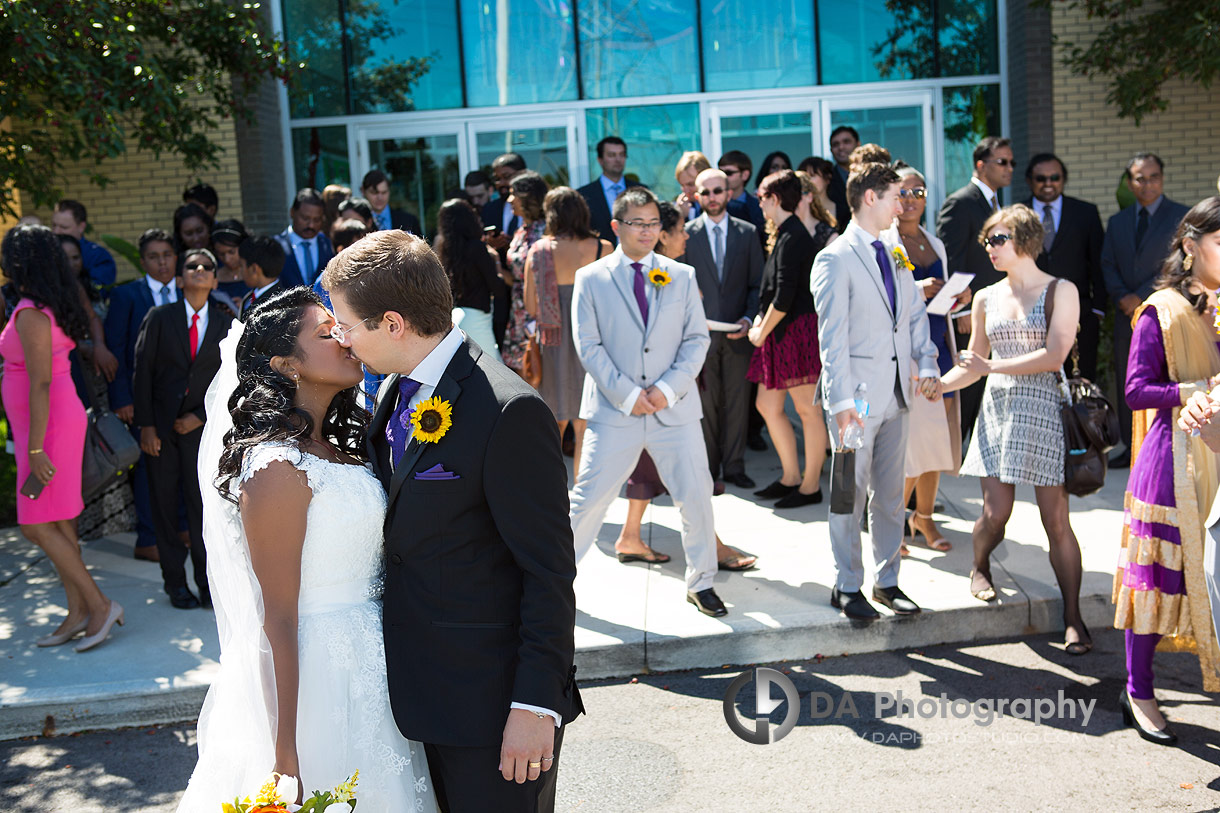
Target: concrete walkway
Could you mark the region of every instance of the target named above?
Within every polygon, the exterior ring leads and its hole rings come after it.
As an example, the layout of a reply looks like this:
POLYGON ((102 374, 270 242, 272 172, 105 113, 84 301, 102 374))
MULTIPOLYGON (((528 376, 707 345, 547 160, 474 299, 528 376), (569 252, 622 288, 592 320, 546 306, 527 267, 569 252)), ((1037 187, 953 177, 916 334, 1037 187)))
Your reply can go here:
MULTIPOLYGON (((940 495, 945 511, 936 517, 954 550, 939 554, 917 544, 902 567, 901 587, 927 611, 911 618, 884 617, 872 625, 849 621, 828 605, 833 575, 825 504, 779 513, 735 487, 714 500, 717 529, 724 542, 761 557, 756 571, 718 574, 715 587, 731 611, 725 619, 706 618, 685 602, 678 513, 666 497, 655 502, 645 518, 645 540, 675 559, 666 565, 618 564, 612 548, 627 509, 624 499, 614 503, 595 549, 582 564, 576 583, 578 610, 576 637, 579 676, 584 679, 887 650, 1049 632, 1053 641, 1062 642, 1061 604, 1031 488, 1021 488, 1004 544, 998 550, 993 571, 1002 598, 988 606, 969 596, 970 529, 982 506, 979 485, 973 478, 943 478, 940 495)), ((39 650, 33 642, 57 626, 64 612, 62 591, 50 563, 13 528, 0 535, 0 738, 194 719, 218 666, 217 632, 211 612, 173 610, 162 591, 158 566, 131 558, 131 534, 86 543, 84 557, 103 590, 126 607, 126 623, 100 648, 78 656, 69 646, 39 650)), ((1118 547, 1126 471, 1118 471, 1098 495, 1073 501, 1073 523, 1085 561, 1082 601, 1086 623, 1096 630, 1109 624, 1111 580, 1118 547)), ((769 451, 747 457, 748 472, 762 487, 777 477, 777 460, 769 451)))

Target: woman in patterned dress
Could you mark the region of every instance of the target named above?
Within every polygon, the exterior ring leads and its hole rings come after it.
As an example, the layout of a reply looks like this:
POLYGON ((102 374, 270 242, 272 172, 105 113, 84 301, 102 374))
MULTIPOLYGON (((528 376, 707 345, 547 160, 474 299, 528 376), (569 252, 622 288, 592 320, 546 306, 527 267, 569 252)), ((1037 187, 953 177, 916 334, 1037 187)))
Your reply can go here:
POLYGON ((511 298, 508 322, 504 338, 500 348, 504 363, 520 375, 522 373, 527 342, 526 324, 529 318, 525 307, 524 292, 526 263, 530 249, 545 233, 545 218, 543 204, 550 187, 539 173, 527 170, 516 174, 511 181, 508 202, 522 223, 513 237, 507 252, 509 267, 504 281, 511 286, 511 298))
POLYGON ((1040 220, 1030 208, 1019 204, 1001 209, 987 220, 979 237, 995 267, 1007 278, 980 291, 975 298, 969 349, 962 351, 957 366, 942 377, 946 393, 958 390, 988 375, 984 398, 961 474, 981 477, 984 508, 973 529, 974 563, 970 588, 975 597, 988 602, 997 597, 990 569, 990 555, 1002 541, 1018 483, 1032 484, 1050 546, 1050 560, 1063 596, 1066 651, 1075 655, 1087 653, 1093 645, 1080 613, 1079 596, 1082 568, 1079 545, 1070 525, 1068 495, 1064 485, 1064 435, 1060 416, 1061 394, 1057 375, 1073 344, 1079 318, 1079 301, 1075 286, 1061 279, 1051 290, 1055 278, 1041 271, 1034 262, 1042 247, 1043 231, 1040 220), (1053 324, 1047 326, 1047 291, 1053 295, 1053 324))

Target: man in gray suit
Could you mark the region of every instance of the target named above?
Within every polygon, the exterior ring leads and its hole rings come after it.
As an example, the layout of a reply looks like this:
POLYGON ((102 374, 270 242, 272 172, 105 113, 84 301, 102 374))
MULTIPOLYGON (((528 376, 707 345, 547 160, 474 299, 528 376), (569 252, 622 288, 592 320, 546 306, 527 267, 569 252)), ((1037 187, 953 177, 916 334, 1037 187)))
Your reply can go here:
POLYGON ((914 396, 938 400, 941 392, 936 346, 931 340, 923 299, 909 273, 896 271, 896 246, 882 242, 881 235, 900 211, 899 176, 889 165, 869 164, 849 177, 846 190, 853 217, 842 237, 820 252, 814 264, 812 285, 816 308, 822 365, 821 385, 831 436, 839 439, 836 455, 842 454, 844 433, 852 423, 863 428, 863 446, 854 452, 856 488, 853 514, 831 513, 829 523, 837 576, 830 603, 851 618, 871 620, 879 615, 864 597, 860 519, 867 503, 875 565, 873 598, 898 614, 915 614, 921 609, 897 587, 904 520, 903 484, 908 427, 908 406, 914 396), (854 394, 859 383, 867 384, 868 414, 862 418, 855 409, 854 394), (919 393, 913 392, 909 371, 911 359, 918 363, 919 393))
POLYGON ((695 382, 710 346, 706 319, 692 268, 653 252, 661 230, 656 196, 644 186, 628 188, 614 202, 612 226, 620 241, 614 252, 577 271, 572 304, 573 331, 577 352, 586 371, 580 417, 588 421, 580 469, 569 506, 577 562, 592 548, 606 512, 637 463, 641 452, 647 449, 683 518, 682 542, 686 558, 687 600, 708 616, 724 616, 728 612, 711 585, 718 568, 711 500, 713 488, 700 428, 702 410, 695 382))
POLYGON ((1107 291, 1116 304, 1113 332, 1113 359, 1119 393, 1118 410, 1122 439, 1127 449, 1110 463, 1110 468, 1125 468, 1129 465, 1133 414, 1122 396, 1126 380, 1128 356, 1133 333, 1131 319, 1136 309, 1151 292, 1174 233, 1189 208, 1163 196, 1163 161, 1153 153, 1143 152, 1134 156, 1128 164, 1129 185, 1137 202, 1112 216, 1109 220, 1102 248, 1101 265, 1107 291))
POLYGON ((685 226, 688 238, 684 260, 694 268, 706 318, 712 320, 741 325, 737 332, 714 331, 703 371, 703 388, 700 394, 703 408, 703 433, 712 477, 750 490, 757 484, 745 474, 744 456, 747 427, 749 383, 745 380, 753 348, 745 338, 759 307, 759 291, 764 260, 756 228, 749 222, 727 215, 728 181, 724 172, 713 167, 697 175, 695 186, 702 213, 685 226))

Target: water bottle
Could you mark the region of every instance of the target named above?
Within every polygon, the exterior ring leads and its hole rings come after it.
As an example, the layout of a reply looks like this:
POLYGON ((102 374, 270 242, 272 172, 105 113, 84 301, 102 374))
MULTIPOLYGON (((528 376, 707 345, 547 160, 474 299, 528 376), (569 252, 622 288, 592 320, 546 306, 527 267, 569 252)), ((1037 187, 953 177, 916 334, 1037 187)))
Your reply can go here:
MULTIPOLYGON (((858 424, 853 422, 845 429, 843 437, 843 448, 855 450, 860 449, 864 444, 864 436, 862 427, 858 424)), ((867 383, 861 382, 857 387, 854 394, 855 408, 862 422, 868 416, 869 406, 867 399, 867 383)))

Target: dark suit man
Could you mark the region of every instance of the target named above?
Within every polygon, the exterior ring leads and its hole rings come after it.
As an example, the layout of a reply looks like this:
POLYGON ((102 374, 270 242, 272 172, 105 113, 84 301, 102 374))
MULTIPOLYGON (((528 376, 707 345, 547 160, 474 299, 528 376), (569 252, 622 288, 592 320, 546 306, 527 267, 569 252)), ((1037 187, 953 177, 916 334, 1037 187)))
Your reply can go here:
POLYGON ((197 471, 199 446, 205 419, 204 396, 220 365, 219 343, 227 333, 233 317, 208 295, 216 288, 217 261, 209 251, 201 249, 187 251, 183 273, 183 298, 172 304, 159 306, 147 312, 136 347, 134 386, 135 424, 141 427, 141 443, 149 473, 149 486, 165 591, 175 608, 184 609, 210 605, 202 524, 202 499, 197 471), (198 598, 188 589, 185 568, 188 551, 178 532, 178 502, 185 503, 195 584, 199 592, 198 598))
MULTIPOLYGON (((502 268, 508 268, 506 253, 512 237, 521 225, 521 219, 513 211, 508 202, 511 181, 514 176, 527 168, 525 160, 517 153, 506 153, 496 157, 492 164, 492 174, 498 197, 487 203, 482 209, 482 219, 485 227, 494 227, 500 231, 484 237, 484 241, 498 253, 502 268)), ((503 341, 509 316, 511 287, 506 283, 493 285, 493 334, 498 344, 503 341)))
MULTIPOLYGON (((978 238, 983 225, 992 212, 999 208, 999 190, 1011 184, 1014 162, 1010 139, 988 136, 978 143, 973 153, 974 173, 970 183, 950 195, 943 204, 937 219, 937 235, 945 244, 948 266, 946 273, 966 272, 975 275, 970 287, 974 293, 1000 280, 1002 276, 993 266, 978 238)), ((986 383, 981 380, 960 391, 961 425, 964 440, 973 429, 986 383)), ((969 333, 957 332, 957 346, 968 346, 969 333)))
POLYGON ((759 296, 764 258, 754 225, 726 213, 729 192, 726 175, 720 169, 707 169, 696 178, 696 189, 703 213, 685 226, 688 237, 685 256, 679 259, 694 268, 706 319, 739 324, 740 330, 734 332, 710 331, 711 342, 702 371, 703 387, 700 393, 703 409, 702 428, 712 477, 745 489, 757 485, 744 473, 744 457, 750 389, 746 378, 753 347, 745 338, 759 307, 759 296))
POLYGON ((1078 335, 1080 373, 1090 380, 1096 380, 1100 317, 1105 312, 1106 294, 1100 259, 1104 234, 1098 210, 1095 205, 1063 194, 1068 174, 1065 166, 1056 155, 1044 153, 1033 156, 1027 166, 1025 177, 1033 196, 1023 202, 1034 210, 1044 225, 1043 251, 1036 260, 1040 268, 1054 276, 1072 281, 1080 295, 1080 323, 1078 335))
POLYGON ((1107 292, 1116 305, 1113 339, 1114 365, 1119 392, 1118 409, 1123 441, 1128 450, 1111 462, 1111 467, 1120 468, 1129 465, 1132 424, 1132 414, 1122 394, 1126 381, 1128 356, 1133 332, 1131 321, 1136 309, 1151 292, 1175 231, 1189 208, 1163 196, 1163 161, 1153 153, 1139 153, 1128 163, 1129 185, 1136 199, 1135 205, 1126 208, 1109 218, 1102 251, 1101 262, 1107 292))
MULTIPOLYGON (((574 678, 575 560, 567 512, 566 475, 554 416, 534 390, 452 327, 450 286, 440 262, 423 240, 395 231, 373 233, 340 254, 323 275, 343 337, 342 341, 368 368, 387 374, 368 435, 368 454, 386 491, 384 627, 391 709, 402 735, 424 743, 440 807, 452 813, 550 811, 554 809, 556 767, 564 726, 583 710, 574 678), (402 421, 428 399, 439 399, 453 420, 440 438, 409 437, 402 421)), ((421 413, 420 428, 446 426, 421 413)))
POLYGON ((619 241, 611 226, 613 205, 618 196, 627 189, 641 184, 624 176, 627 148, 623 140, 615 136, 607 136, 597 143, 597 160, 602 169, 600 176, 578 190, 585 199, 590 209, 590 225, 604 239, 616 246, 619 241))
POLYGON ((287 258, 279 281, 286 287, 312 285, 334 254, 333 247, 328 237, 321 230, 324 224, 325 208, 323 199, 318 191, 308 188, 298 191, 290 210, 291 225, 275 237, 284 250, 287 258))
POLYGON ((410 212, 389 207, 390 191, 388 177, 380 170, 371 170, 362 178, 361 189, 362 195, 369 201, 373 215, 375 227, 379 230, 397 229, 406 231, 423 237, 421 224, 418 218, 410 212))
POLYGON ((849 173, 851 153, 860 145, 859 133, 855 128, 845 125, 840 125, 833 130, 829 141, 835 169, 827 189, 828 196, 835 205, 835 213, 837 229, 840 233, 844 232, 851 217, 851 210, 847 202, 846 185, 849 173))

